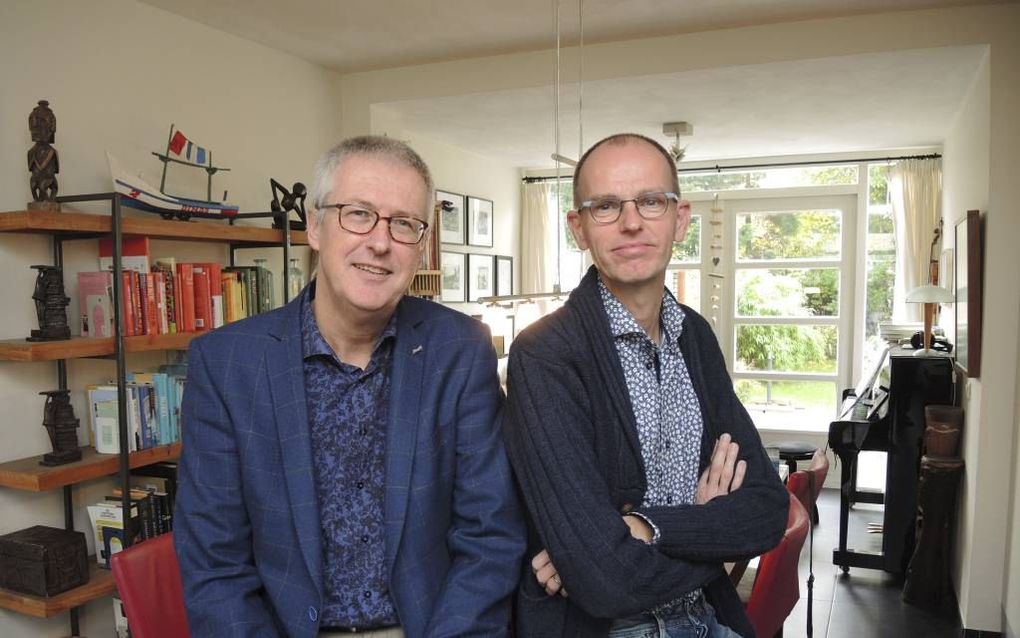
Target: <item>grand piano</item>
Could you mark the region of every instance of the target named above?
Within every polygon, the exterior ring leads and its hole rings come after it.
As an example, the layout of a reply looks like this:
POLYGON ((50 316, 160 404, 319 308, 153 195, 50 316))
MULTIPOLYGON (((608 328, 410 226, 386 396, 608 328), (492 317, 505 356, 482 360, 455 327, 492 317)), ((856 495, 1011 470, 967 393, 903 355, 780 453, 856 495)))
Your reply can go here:
POLYGON ((852 389, 845 390, 839 419, 830 423, 829 444, 839 459, 841 468, 841 489, 839 545, 833 552, 833 563, 847 573, 850 567, 877 569, 896 574, 904 574, 914 548, 919 466, 924 428, 924 405, 953 402, 953 365, 949 357, 913 357, 913 351, 895 349, 884 352, 878 364, 852 389), (849 508, 856 502, 884 503, 882 553, 856 551, 847 547, 849 508), (856 483, 859 451, 882 451, 887 453, 886 485, 883 493, 858 491, 856 483))

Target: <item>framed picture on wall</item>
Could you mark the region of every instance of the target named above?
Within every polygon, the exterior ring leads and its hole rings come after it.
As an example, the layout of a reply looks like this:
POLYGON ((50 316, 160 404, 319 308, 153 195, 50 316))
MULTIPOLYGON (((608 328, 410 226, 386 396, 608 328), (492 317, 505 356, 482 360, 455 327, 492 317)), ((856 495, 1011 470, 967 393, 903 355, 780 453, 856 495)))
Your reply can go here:
POLYGON ((467 237, 467 228, 465 212, 465 196, 446 191, 436 190, 436 199, 440 204, 437 221, 439 226, 439 232, 440 242, 444 244, 451 244, 464 245, 467 237))
POLYGON ((955 313, 956 343, 954 349, 957 365, 971 378, 978 378, 980 373, 982 336, 981 331, 983 296, 982 281, 983 247, 980 215, 978 210, 968 210, 964 218, 955 225, 956 254, 955 293, 955 313))
POLYGON ((441 256, 441 301, 449 303, 465 302, 467 298, 466 275, 466 254, 462 253, 442 251, 441 256))
POLYGON ((494 260, 492 255, 472 253, 468 255, 468 298, 469 302, 475 302, 481 297, 493 296, 495 279, 494 260))
POLYGON ((474 246, 493 247, 493 201, 482 198, 467 196, 468 216, 469 244, 474 246))
POLYGON ((496 266, 495 296, 513 295, 513 256, 495 256, 496 266))

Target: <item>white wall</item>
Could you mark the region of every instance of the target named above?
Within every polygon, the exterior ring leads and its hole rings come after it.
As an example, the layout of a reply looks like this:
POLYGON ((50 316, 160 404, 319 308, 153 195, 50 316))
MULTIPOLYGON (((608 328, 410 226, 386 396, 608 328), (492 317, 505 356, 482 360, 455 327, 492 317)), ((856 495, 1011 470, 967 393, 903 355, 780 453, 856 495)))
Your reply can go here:
MULTIPOLYGON (((5 0, 0 21, 0 198, 0 210, 22 210, 30 198, 26 154, 32 143, 26 121, 38 99, 48 99, 58 119, 55 147, 60 154, 60 194, 110 191, 111 185, 103 150, 108 150, 158 184, 160 164, 149 152, 163 149, 171 121, 196 142, 213 150, 216 163, 233 169, 216 177, 213 190, 230 189, 230 199, 246 210, 268 210, 270 175, 287 185, 297 180, 308 181, 315 158, 336 139, 340 130, 338 76, 306 62, 136 2, 121 0, 70 2, 55 0, 5 0)), ((43 398, 36 393, 56 387, 55 364, 0 362, 0 401, 5 417, 0 423, 0 462, 49 451, 49 441, 41 425, 43 398)), ((24 337, 36 326, 31 297, 35 276, 29 264, 52 263, 52 248, 48 237, 0 234, 0 298, 5 299, 0 339, 24 337)), ((64 525, 60 492, 33 494, 0 488, 0 534, 35 524, 64 525)), ((0 636, 59 636, 68 634, 67 613, 44 621, 0 610, 0 636)), ((71 361, 68 368, 77 416, 86 419, 80 390, 85 383, 108 379, 116 372, 111 361, 71 361)), ((212 245, 153 242, 152 255, 174 254, 183 259, 226 260, 225 248, 212 245)), ((112 635, 112 607, 109 598, 85 606, 81 633, 93 636, 112 635)), ((96 241, 70 241, 65 248, 66 271, 96 270, 96 241)), ((76 528, 88 529, 84 507, 110 491, 111 483, 100 480, 74 488, 76 528)), ((161 352, 129 358, 130 369, 144 369, 163 360, 161 352)), ((75 277, 65 276, 69 296, 76 300, 75 277)))
MULTIPOLYGON (((989 193, 990 67, 986 58, 945 142, 943 163, 944 175, 944 200, 942 209, 945 218, 946 246, 955 248, 955 225, 966 216, 966 211, 976 209, 987 213, 989 193)), ((957 527, 957 542, 954 552, 956 590, 960 593, 961 610, 980 604, 981 589, 972 586, 972 580, 977 574, 981 580, 1001 578, 1002 562, 1000 558, 981 551, 974 543, 977 526, 985 527, 985 521, 978 522, 975 518, 979 499, 983 496, 977 493, 982 437, 988 430, 981 428, 981 379, 959 379, 963 394, 961 404, 965 409, 965 422, 960 453, 967 465, 961 482, 960 517, 957 527), (992 573, 977 569, 962 569, 966 565, 981 565, 992 573)), ((953 324, 954 308, 948 305, 943 314, 945 324, 953 324)), ((1006 528, 1000 520, 1000 532, 1006 528)))
POLYGON ((1020 466, 1020 437, 1015 434, 1020 431, 1020 358, 1017 362, 1017 384, 1015 390, 1016 402, 1014 408, 1015 420, 1013 424, 1014 444, 1011 463, 1013 478, 1009 490, 1012 495, 1010 506, 1011 513, 1009 526, 1010 534, 1007 540, 1008 551, 1006 561, 1004 592, 1005 609, 1003 615, 1003 631, 1007 638, 1015 638, 1020 635, 1020 466))
MULTIPOLYGON (((519 254, 520 195, 521 175, 519 169, 496 158, 482 156, 433 138, 426 132, 406 129, 399 115, 383 107, 372 107, 371 112, 371 133, 383 134, 406 141, 420 154, 430 168, 437 189, 493 200, 494 215, 493 244, 491 248, 466 245, 440 244, 440 251, 489 255, 514 256, 519 254)), ((450 307, 470 315, 482 314, 482 305, 475 303, 445 303, 450 307)), ((519 259, 514 258, 514 288, 519 292, 519 259)))
MULTIPOLYGON (((983 351, 982 381, 970 384, 969 428, 980 444, 969 442, 967 486, 963 499, 970 549, 958 565, 962 619, 967 629, 1001 631, 1004 601, 1003 566, 1007 555, 1004 512, 1015 497, 1006 493, 1012 477, 1010 466, 1016 417, 1014 392, 1017 385, 1019 296, 1015 280, 1020 268, 1020 183, 1015 174, 1015 153, 1020 144, 1020 83, 1015 81, 1020 69, 1020 5, 1004 4, 893 13, 777 24, 585 46, 585 80, 594 80, 747 64, 946 46, 989 44, 987 123, 976 119, 980 106, 972 106, 971 125, 979 136, 988 136, 986 159, 976 159, 987 167, 986 203, 977 205, 987 210, 986 289, 985 336, 983 351), (997 562, 1000 566, 989 575, 981 570, 997 562), (987 521, 999 521, 997 529, 987 521)), ((345 75, 342 79, 343 125, 346 134, 371 131, 373 105, 407 99, 436 97, 549 85, 552 52, 545 51, 440 63, 345 75)), ((947 210, 975 206, 966 202, 975 182, 958 173, 947 147, 947 210)), ((564 69, 576 68, 575 50, 564 51, 564 69)), ((1011 626, 1018 627, 1016 603, 1012 603, 1011 626)), ((1011 598, 1020 600, 1020 593, 1014 585, 1011 598)))

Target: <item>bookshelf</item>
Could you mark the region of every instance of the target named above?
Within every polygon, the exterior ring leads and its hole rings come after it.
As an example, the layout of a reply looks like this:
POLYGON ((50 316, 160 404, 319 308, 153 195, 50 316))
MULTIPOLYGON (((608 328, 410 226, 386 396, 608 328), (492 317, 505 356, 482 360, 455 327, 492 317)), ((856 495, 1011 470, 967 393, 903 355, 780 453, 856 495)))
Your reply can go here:
MULTIPOLYGON (((119 243, 125 235, 146 236, 153 239, 229 244, 233 263, 233 251, 239 248, 284 247, 284 273, 286 273, 289 245, 307 245, 306 232, 228 224, 224 222, 164 220, 155 215, 123 217, 115 193, 57 198, 63 202, 82 201, 109 202, 110 214, 95 214, 80 212, 12 211, 0 212, 0 235, 32 234, 51 236, 54 244, 54 263, 62 263, 62 242, 113 236, 116 254, 120 254, 119 243)), ((73 509, 72 488, 79 483, 119 474, 119 483, 126 487, 128 469, 178 459, 182 445, 178 442, 133 452, 123 450, 118 454, 100 454, 90 447, 82 447, 82 460, 54 467, 39 465, 42 454, 0 463, 0 487, 35 492, 63 489, 66 528, 73 529, 73 509)), ((60 388, 66 388, 67 360, 87 358, 108 358, 116 361, 118 385, 123 396, 126 371, 125 354, 138 352, 186 349, 191 340, 203 332, 122 336, 118 324, 113 338, 74 338, 60 341, 29 342, 22 338, 0 340, 0 361, 23 362, 51 361, 56 365, 60 388)), ((49 598, 33 596, 0 589, 0 608, 40 618, 70 612, 71 635, 79 635, 77 607, 92 600, 113 594, 116 590, 111 571, 99 567, 93 559, 90 563, 89 581, 84 585, 49 598)), ((126 419, 121 405, 121 441, 127 440, 126 419)), ((122 283, 117 271, 112 283, 118 290, 122 283)))
POLYGON ((111 571, 101 567, 92 560, 89 567, 89 580, 85 584, 54 596, 44 597, 24 594, 0 588, 0 608, 39 618, 47 618, 70 610, 92 600, 111 595, 117 590, 111 571))
MULTIPOLYGON (((23 339, 0 340, 0 360, 30 362, 82 358, 113 356, 116 352, 115 338, 91 338, 75 337, 68 340, 48 342, 28 342, 23 339)), ((144 335, 124 337, 125 353, 178 349, 186 349, 191 339, 202 334, 202 332, 186 332, 174 334, 144 335)))
MULTIPOLYGON (((284 231, 270 228, 228 225, 205 221, 169 221, 153 217, 152 219, 131 217, 122 219, 121 232, 126 235, 143 235, 153 239, 180 240, 206 242, 263 245, 280 245, 284 240, 284 231)), ((0 213, 0 232, 15 233, 44 234, 58 236, 82 237, 107 235, 112 232, 111 216, 75 212, 11 211, 0 213)), ((302 231, 290 231, 291 244, 307 244, 307 234, 302 231)))
MULTIPOLYGON (((29 491, 42 492, 118 473, 120 465, 120 458, 118 454, 99 454, 92 447, 81 447, 82 460, 58 466, 46 466, 40 465, 43 455, 39 455, 15 460, 0 464, 0 486, 29 491)), ((160 462, 176 460, 180 456, 181 444, 177 442, 170 445, 155 447, 129 453, 129 468, 135 468, 160 462)))

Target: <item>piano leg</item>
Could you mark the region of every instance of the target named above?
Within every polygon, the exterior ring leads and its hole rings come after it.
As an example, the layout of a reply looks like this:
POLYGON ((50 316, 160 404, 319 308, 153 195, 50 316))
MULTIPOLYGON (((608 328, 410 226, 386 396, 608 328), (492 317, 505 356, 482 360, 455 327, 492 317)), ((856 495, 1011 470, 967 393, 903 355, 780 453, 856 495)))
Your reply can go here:
POLYGON ((846 466, 849 467, 850 471, 848 499, 850 508, 856 505, 858 499, 857 488, 857 457, 855 454, 853 458, 846 466))
POLYGON ((839 539, 838 552, 834 552, 834 563, 841 567, 843 574, 849 574, 849 564, 843 561, 847 551, 849 510, 851 506, 852 497, 856 487, 855 483, 856 469, 856 454, 836 454, 840 457, 841 477, 840 504, 839 539))

